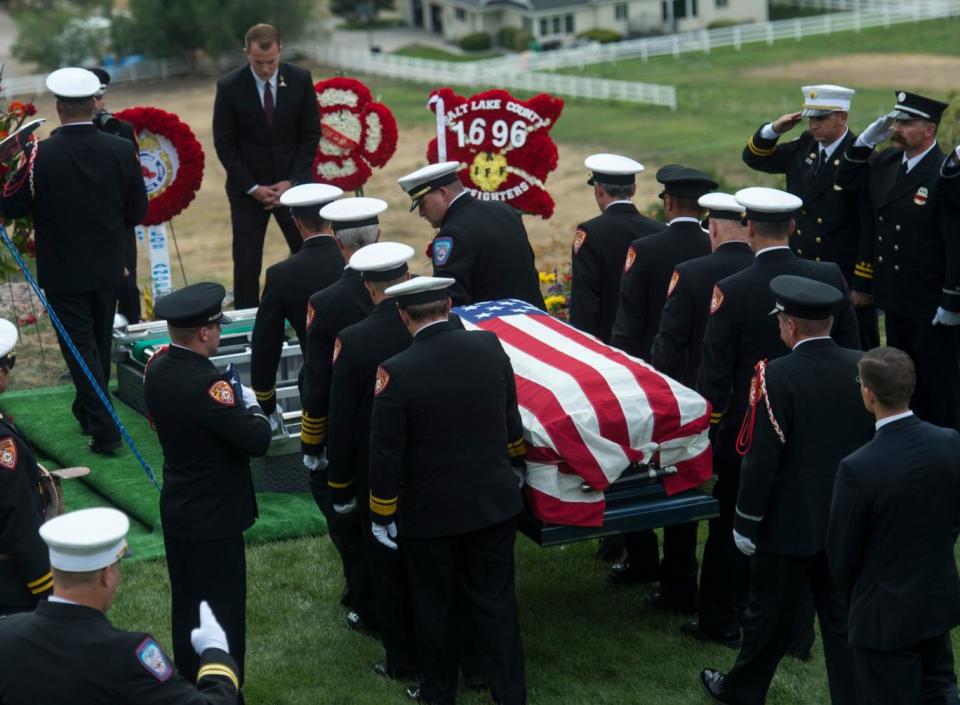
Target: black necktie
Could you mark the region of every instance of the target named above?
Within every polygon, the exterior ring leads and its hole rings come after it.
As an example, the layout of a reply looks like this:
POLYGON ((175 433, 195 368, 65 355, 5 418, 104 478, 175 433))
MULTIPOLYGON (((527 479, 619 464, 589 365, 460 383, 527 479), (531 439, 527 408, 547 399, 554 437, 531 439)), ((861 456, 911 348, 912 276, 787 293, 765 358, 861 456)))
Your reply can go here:
POLYGON ((821 148, 818 153, 818 157, 814 164, 814 171, 813 169, 814 177, 818 175, 820 170, 827 158, 825 150, 821 148))
POLYGON ((263 107, 268 125, 272 125, 272 120, 274 108, 274 103, 271 85, 268 81, 264 85, 263 107))
POLYGON ((897 176, 897 181, 898 183, 905 177, 908 172, 908 161, 903 161, 898 171, 897 176))

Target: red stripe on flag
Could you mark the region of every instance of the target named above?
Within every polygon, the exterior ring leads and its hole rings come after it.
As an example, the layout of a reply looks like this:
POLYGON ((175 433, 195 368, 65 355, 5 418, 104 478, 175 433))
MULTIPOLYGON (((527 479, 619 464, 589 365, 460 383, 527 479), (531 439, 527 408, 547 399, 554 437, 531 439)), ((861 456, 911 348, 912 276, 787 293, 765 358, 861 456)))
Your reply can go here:
POLYGON ((550 316, 537 316, 536 320, 558 333, 595 353, 607 359, 620 364, 632 373, 637 383, 646 395, 653 414, 654 428, 651 441, 661 442, 670 434, 674 434, 680 425, 680 412, 677 400, 667 381, 658 373, 629 359, 627 355, 600 342, 594 338, 558 321, 550 316))
POLYGON ((549 436, 554 448, 579 476, 597 490, 604 490, 610 483, 594 456, 589 451, 576 426, 561 406, 553 393, 547 388, 533 381, 515 374, 519 403, 536 416, 541 425, 549 436))
POLYGON ((528 484, 524 489, 527 500, 535 516, 545 523, 575 526, 586 526, 599 527, 603 526, 604 514, 606 504, 604 500, 593 502, 567 502, 537 490, 528 484))
POLYGON ((702 452, 693 458, 676 463, 677 474, 664 477, 663 482, 665 491, 668 496, 696 487, 710 479, 713 474, 712 448, 708 445, 702 452))
MULTIPOLYGON (((480 324, 483 328, 493 331, 500 339, 532 356, 544 364, 555 368, 572 376, 582 390, 592 407, 598 421, 600 435, 606 439, 622 446, 625 452, 630 449, 630 438, 626 419, 619 403, 597 404, 597 399, 616 399, 616 395, 605 378, 596 369, 572 356, 537 339, 529 333, 514 326, 500 318, 495 318, 480 324)), ((537 316, 537 320, 548 316, 537 316)))

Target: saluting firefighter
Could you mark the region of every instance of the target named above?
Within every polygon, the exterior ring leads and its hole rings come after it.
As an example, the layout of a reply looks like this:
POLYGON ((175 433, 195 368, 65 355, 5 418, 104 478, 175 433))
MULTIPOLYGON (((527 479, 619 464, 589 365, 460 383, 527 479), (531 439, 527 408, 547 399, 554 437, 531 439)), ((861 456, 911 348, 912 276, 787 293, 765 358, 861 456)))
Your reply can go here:
POLYGON ((619 302, 620 284, 627 252, 632 241, 663 229, 663 224, 640 213, 632 201, 636 191, 636 175, 644 170, 643 165, 630 158, 612 154, 594 154, 587 157, 583 165, 592 173, 587 182, 592 187, 600 215, 578 225, 573 239, 571 261, 572 276, 569 317, 571 325, 608 343, 619 302))
POLYGON ((363 548, 367 570, 372 580, 377 622, 385 650, 385 660, 373 666, 377 674, 399 679, 414 677, 418 670, 411 604, 401 556, 373 539, 369 515, 369 445, 375 381, 379 364, 409 347, 412 337, 399 316, 395 301, 384 293, 388 288, 410 279, 407 262, 416 254, 411 246, 393 242, 378 242, 363 248, 350 258, 350 268, 360 274, 375 309, 366 318, 341 330, 334 344, 327 449, 328 465, 327 476, 341 534, 355 534, 363 548))
POLYGON ((437 232, 428 248, 428 256, 432 260, 434 276, 455 278, 450 294, 455 305, 510 298, 519 299, 543 309, 544 305, 534 254, 520 215, 506 203, 478 200, 461 183, 457 173, 460 167, 459 162, 444 162, 428 165, 398 179, 398 183, 412 199, 411 211, 416 210, 437 232))
POLYGON ((158 318, 167 321, 170 347, 152 357, 145 372, 144 391, 146 406, 157 433, 164 457, 163 487, 159 503, 167 565, 170 579, 173 649, 178 671, 190 680, 196 679, 200 663, 190 644, 190 635, 201 601, 206 600, 222 621, 243 685, 246 621, 246 564, 243 532, 253 525, 258 514, 249 461, 266 453, 272 436, 269 422, 257 404, 252 388, 242 387, 242 399, 209 359, 218 350, 222 325, 232 322, 221 310, 225 289, 216 283, 198 283, 159 298, 154 309, 158 318))
POLYGON ((379 215, 388 209, 386 202, 376 198, 356 197, 340 199, 324 206, 320 216, 331 223, 336 241, 346 264, 337 282, 310 296, 307 307, 305 363, 302 372, 301 400, 302 404, 301 444, 304 464, 309 471, 312 495, 326 520, 331 540, 338 549, 347 586, 340 602, 349 608, 346 618, 349 627, 360 630, 375 630, 377 623, 372 584, 364 555, 362 539, 356 531, 342 534, 328 483, 326 449, 329 400, 335 342, 341 330, 365 318, 374 307, 359 272, 348 265, 352 256, 362 248, 377 241, 380 235, 379 215))
MULTIPOLYGON (((44 499, 40 491, 41 473, 31 446, 26 438, 10 419, 0 414, 0 529, 0 616, 34 609, 40 599, 50 596, 53 584, 47 549, 38 532, 44 521, 44 499)), ((10 373, 16 362, 15 346, 18 339, 17 328, 9 321, 0 318, 0 395, 8 386, 10 373)))
MULTIPOLYGON (((795 274, 827 283, 845 293, 834 317, 831 333, 839 345, 859 350, 859 335, 856 319, 842 273, 837 264, 800 259, 789 249, 788 240, 795 227, 794 215, 803 206, 799 197, 776 189, 753 187, 736 191, 735 198, 745 210, 751 246, 756 256, 752 265, 717 282, 712 292, 696 388, 712 405, 714 468, 718 483, 719 517, 711 524, 708 542, 715 545, 718 561, 710 564, 726 568, 710 572, 709 593, 698 609, 699 623, 683 628, 690 637, 737 646, 740 635, 739 613, 745 596, 746 575, 731 536, 740 477, 740 455, 737 441, 743 415, 748 407, 750 385, 755 364, 762 359, 772 360, 790 352, 780 337, 776 321, 766 315, 775 304, 769 286, 772 279, 780 274, 795 274)), ((801 619, 795 653, 806 657, 812 637, 812 622, 805 616, 801 619)))
POLYGON ((302 352, 306 350, 306 319, 307 303, 311 295, 336 282, 343 272, 344 262, 329 222, 320 216, 320 208, 342 196, 342 190, 332 185, 312 183, 291 187, 280 196, 280 204, 289 209, 293 225, 303 239, 302 247, 286 259, 267 268, 264 287, 251 338, 251 385, 265 414, 272 415, 276 408, 276 376, 285 337, 285 323, 289 322, 295 333, 302 352))
MULTIPOLYGON (((711 248, 708 236, 699 223, 702 211, 697 199, 718 186, 714 179, 695 169, 673 164, 658 169, 656 179, 664 186, 659 196, 663 201, 668 224, 660 232, 634 240, 628 249, 620 291, 619 303, 610 342, 629 354, 650 362, 652 345, 657 333, 672 274, 680 262, 708 254, 711 248)), ((654 607, 685 612, 695 612, 697 598, 696 523, 664 527, 664 560, 659 563, 657 535, 651 530, 625 534, 626 558, 611 567, 609 577, 613 582, 624 584, 661 580, 661 591, 652 595, 650 601, 654 607)))
POLYGON ((861 351, 842 348, 830 336, 834 313, 845 299, 841 291, 819 281, 792 275, 780 275, 771 280, 769 287, 776 299, 774 311, 782 340, 793 351, 772 361, 759 360, 751 385, 750 404, 742 422, 743 459, 733 536, 738 549, 751 558, 750 594, 742 617, 743 643, 733 668, 726 675, 709 668, 700 673, 700 684, 712 702, 745 705, 762 705, 777 667, 793 639, 797 613, 808 585, 812 593, 822 637, 832 705, 858 705, 847 633, 847 608, 829 572, 826 543, 832 492, 840 461, 870 439, 873 422, 864 409, 856 379, 861 351))
POLYGON ((43 525, 39 532, 49 551, 55 584, 53 597, 41 603, 33 613, 14 615, 0 621, 0 703, 140 703, 144 705, 231 705, 238 702, 239 668, 232 656, 226 635, 207 603, 202 601, 193 615, 194 628, 188 637, 199 663, 199 669, 191 678, 176 670, 152 634, 117 630, 104 615, 112 605, 121 576, 120 562, 127 549, 125 538, 130 524, 125 514, 113 508, 91 508, 58 516, 43 525))
MULTIPOLYGON (((857 191, 844 189, 836 182, 842 154, 853 144, 857 136, 848 127, 848 116, 855 90, 833 85, 815 85, 802 87, 803 103, 800 111, 789 113, 763 125, 750 139, 743 151, 743 161, 752 168, 761 172, 786 175, 786 190, 802 199, 804 204, 796 216, 796 230, 789 244, 798 256, 817 261, 836 262, 850 285, 853 279, 866 205, 857 191), (781 137, 796 127, 804 118, 808 118, 808 128, 792 141, 778 143, 781 137)), ((875 307, 863 299, 854 299, 863 350, 879 345, 878 317, 875 307)))
POLYGON ((457 691, 456 655, 450 647, 461 639, 455 626, 456 601, 465 597, 485 661, 492 699, 504 705, 521 705, 526 702, 525 674, 515 595, 514 547, 517 515, 524 505, 514 470, 526 454, 512 366, 497 337, 490 332, 461 330, 449 322, 451 278, 420 277, 388 288, 385 295, 393 297, 414 343, 408 349, 383 362, 377 370, 370 442, 370 507, 374 537, 387 548, 402 546, 412 596, 422 671, 421 687, 407 693, 433 705, 453 705, 457 691))
MULTIPOLYGON (((744 219, 744 208, 731 194, 716 192, 700 196, 698 204, 708 210, 708 230, 713 253, 677 264, 670 281, 666 301, 661 315, 658 334, 653 343, 651 360, 654 367, 691 388, 695 387, 713 288, 718 281, 750 265, 754 257, 748 241, 749 235, 744 219)), ((699 594, 695 585, 696 573, 695 555, 690 559, 690 550, 695 551, 696 533, 688 526, 687 542, 683 567, 687 571, 672 571, 681 577, 672 581, 668 570, 662 585, 662 603, 669 607, 677 606, 692 611, 698 608, 702 610, 714 599, 714 582, 719 571, 722 582, 739 561, 729 562, 730 557, 708 544, 704 549, 699 594)), ((714 483, 715 497, 726 485, 714 483)), ((717 529, 712 527, 710 536, 715 536, 717 529)), ((711 525, 719 520, 711 519, 711 525)))
POLYGON ((871 296, 877 307, 885 312, 886 343, 907 352, 916 364, 917 384, 912 406, 920 418, 937 425, 960 428, 960 374, 956 327, 960 322, 960 252, 956 246, 956 224, 946 217, 940 186, 940 171, 944 156, 937 143, 937 129, 947 103, 900 90, 894 110, 873 122, 843 155, 837 181, 842 187, 862 189, 872 205, 871 219, 865 226, 853 287, 860 297, 871 296), (876 155, 874 148, 889 138, 893 145, 876 155))

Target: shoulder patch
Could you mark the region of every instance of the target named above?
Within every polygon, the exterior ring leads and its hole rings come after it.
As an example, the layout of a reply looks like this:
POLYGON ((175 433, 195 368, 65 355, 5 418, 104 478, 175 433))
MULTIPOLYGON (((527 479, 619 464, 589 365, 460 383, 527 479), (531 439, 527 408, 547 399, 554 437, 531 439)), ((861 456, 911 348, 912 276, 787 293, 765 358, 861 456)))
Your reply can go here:
POLYGON ((306 329, 309 330, 315 318, 316 312, 314 307, 309 301, 307 305, 306 316, 306 329))
POLYGON ((8 470, 15 470, 17 463, 17 450, 15 441, 12 437, 8 436, 0 440, 0 466, 8 470))
POLYGON ((636 259, 636 252, 633 246, 629 246, 625 260, 624 269, 624 273, 628 273, 632 267, 636 259))
POLYGON ((719 286, 715 285, 712 293, 710 305, 710 315, 714 314, 721 307, 724 300, 724 295, 719 286))
POLYGON ((575 230, 575 232, 572 247, 575 255, 577 254, 585 241, 587 237, 587 232, 584 230, 579 228, 575 230))
POLYGON ((452 252, 453 242, 451 237, 443 236, 445 237, 438 237, 433 240, 432 255, 434 266, 443 266, 448 262, 452 252))
POLYGON ((679 281, 680 277, 680 271, 674 270, 671 277, 668 288, 667 295, 668 299, 671 296, 677 285, 679 281))
POLYGON ((339 358, 342 346, 341 338, 338 336, 335 341, 332 356, 332 364, 335 364, 339 358))
POLYGON ((374 392, 375 396, 380 394, 388 387, 390 380, 389 372, 383 366, 378 366, 376 377, 374 392))
POLYGON ((172 677, 174 670, 164 652, 152 637, 148 637, 136 648, 136 656, 139 663, 152 675, 160 682, 164 682, 168 680, 172 677))
POLYGON ((234 392, 230 385, 225 380, 218 380, 211 385, 208 390, 208 395, 216 402, 225 406, 236 406, 236 400, 234 392))

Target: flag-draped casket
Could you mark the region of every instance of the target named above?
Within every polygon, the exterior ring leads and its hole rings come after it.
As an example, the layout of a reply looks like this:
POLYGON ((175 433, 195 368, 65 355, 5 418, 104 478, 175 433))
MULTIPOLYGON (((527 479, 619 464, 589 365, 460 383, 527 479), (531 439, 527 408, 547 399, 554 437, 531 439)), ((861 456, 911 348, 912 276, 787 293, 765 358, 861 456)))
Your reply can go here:
POLYGON ((605 504, 603 491, 632 464, 658 461, 661 466, 675 466, 678 473, 662 478, 668 496, 701 484, 712 475, 712 459, 708 436, 710 407, 701 396, 637 359, 617 350, 522 301, 511 299, 470 305, 454 309, 467 328, 494 331, 512 361, 527 450, 526 495, 536 518, 549 523, 582 526, 602 526, 605 504))

